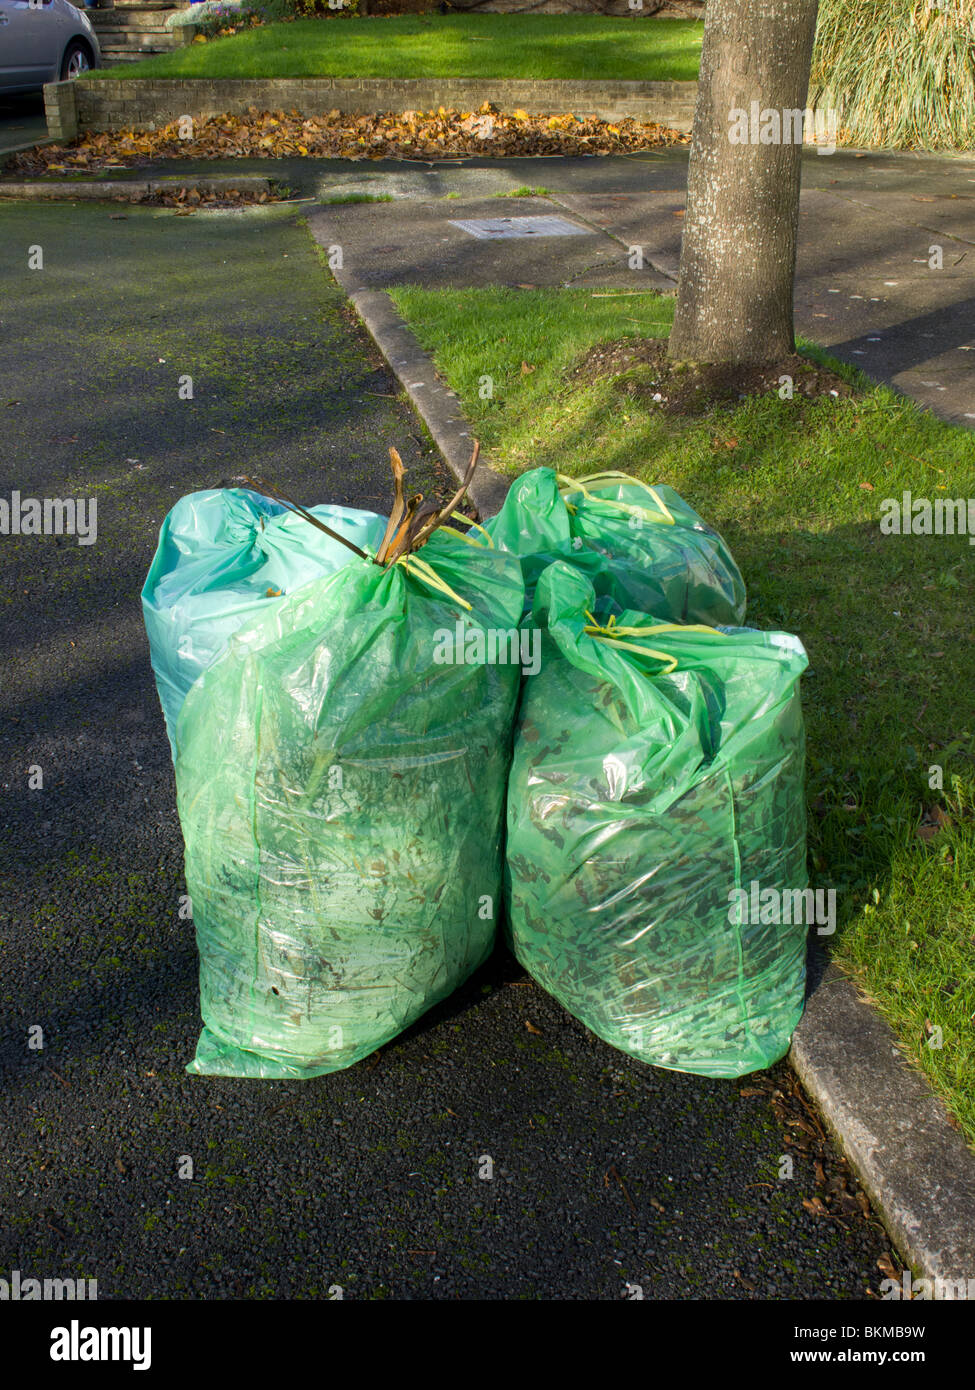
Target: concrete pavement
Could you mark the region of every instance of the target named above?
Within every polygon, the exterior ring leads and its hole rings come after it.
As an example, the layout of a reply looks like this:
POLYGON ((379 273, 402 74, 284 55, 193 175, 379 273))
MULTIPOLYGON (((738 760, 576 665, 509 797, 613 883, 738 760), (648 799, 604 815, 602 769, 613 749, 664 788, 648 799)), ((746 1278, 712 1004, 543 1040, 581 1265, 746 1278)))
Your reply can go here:
MULTIPOLYGON (((361 288, 375 289, 406 282, 438 287, 489 283, 673 288, 679 261, 687 160, 682 150, 622 158, 524 161, 390 169, 346 167, 330 184, 323 174, 318 194, 391 194, 395 202, 327 207, 314 211, 309 220, 320 243, 343 245, 345 274, 361 288), (561 211, 578 225, 580 236, 481 242, 451 224, 466 218, 548 216, 561 211), (544 198, 496 196, 520 186, 545 188, 544 198), (642 268, 631 265, 633 247, 642 249, 642 268)), ((975 163, 967 158, 839 153, 828 156, 804 153, 796 295, 797 331, 956 424, 975 425, 975 163)))

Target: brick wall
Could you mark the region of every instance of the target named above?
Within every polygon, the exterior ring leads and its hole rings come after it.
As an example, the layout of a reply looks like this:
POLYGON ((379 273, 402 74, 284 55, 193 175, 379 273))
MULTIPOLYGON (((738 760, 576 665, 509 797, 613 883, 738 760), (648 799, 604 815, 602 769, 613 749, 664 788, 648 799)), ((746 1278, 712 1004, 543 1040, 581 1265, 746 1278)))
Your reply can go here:
POLYGON ((50 135, 65 139, 75 111, 78 130, 106 131, 128 127, 153 130, 187 114, 199 119, 222 114, 242 114, 252 105, 261 110, 297 110, 306 116, 321 115, 333 109, 355 112, 426 110, 442 106, 474 111, 487 100, 506 111, 522 108, 532 114, 571 112, 613 120, 627 116, 659 122, 680 130, 691 130, 697 83, 439 79, 318 79, 77 80, 73 83, 53 83, 44 88, 50 135))
POLYGON ((74 139, 78 133, 76 101, 73 82, 68 81, 45 84, 44 91, 45 112, 48 136, 58 141, 66 142, 74 139))

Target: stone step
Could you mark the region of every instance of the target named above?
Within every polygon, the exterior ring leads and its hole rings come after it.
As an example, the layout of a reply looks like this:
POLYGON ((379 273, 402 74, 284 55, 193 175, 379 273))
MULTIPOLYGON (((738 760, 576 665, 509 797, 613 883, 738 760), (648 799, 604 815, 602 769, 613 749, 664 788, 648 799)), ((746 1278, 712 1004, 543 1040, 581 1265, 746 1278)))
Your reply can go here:
POLYGON ((100 45, 103 54, 117 52, 145 53, 151 51, 169 51, 178 45, 163 38, 159 39, 149 39, 137 44, 109 43, 100 45))
POLYGON ((121 61, 135 61, 159 55, 170 53, 174 51, 173 46, 146 46, 139 48, 102 48, 101 52, 103 63, 108 66, 121 61))
POLYGON ((173 38, 173 31, 160 29, 156 30, 122 31, 118 30, 106 31, 97 31, 99 40, 101 46, 118 47, 139 46, 144 43, 158 40, 162 42, 173 42, 182 41, 173 38))
POLYGON ((189 0, 184 3, 172 0, 115 0, 115 4, 101 5, 88 10, 89 16, 100 14, 108 14, 115 11, 127 14, 156 11, 178 11, 190 8, 189 0))
POLYGON ((125 16, 120 17, 110 11, 102 15, 97 11, 89 12, 89 17, 97 33, 112 34, 118 32, 129 32, 136 33, 144 31, 172 32, 164 23, 165 15, 159 12, 148 15, 141 15, 133 17, 125 16))
POLYGON ((104 63, 109 64, 120 61, 138 61, 142 59, 162 54, 166 54, 174 51, 169 47, 154 47, 148 46, 140 49, 128 48, 110 49, 102 49, 102 58, 104 63))
POLYGON ((102 34, 98 36, 100 45, 103 50, 114 48, 135 49, 153 45, 172 47, 179 46, 185 42, 185 38, 173 36, 169 31, 133 34, 102 34))
POLYGON ((115 53, 102 53, 103 65, 107 67, 127 63, 133 63, 155 55, 150 51, 142 52, 120 51, 115 53))
POLYGON ((137 35, 145 33, 170 33, 175 31, 162 24, 146 24, 132 25, 113 23, 108 24, 96 23, 92 25, 99 35, 104 34, 109 38, 118 35, 137 35))
POLYGON ((169 31, 141 31, 137 33, 107 34, 103 36, 99 35, 100 44, 101 48, 142 48, 148 46, 161 46, 174 47, 181 44, 186 40, 181 36, 175 36, 169 31))

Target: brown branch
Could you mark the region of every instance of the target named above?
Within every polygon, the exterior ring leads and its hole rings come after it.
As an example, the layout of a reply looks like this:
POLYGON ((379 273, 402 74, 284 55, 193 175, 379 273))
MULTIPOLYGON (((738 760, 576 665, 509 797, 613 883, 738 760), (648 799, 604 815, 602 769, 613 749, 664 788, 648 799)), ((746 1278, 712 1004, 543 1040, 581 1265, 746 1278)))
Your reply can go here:
POLYGON ((415 548, 419 549, 429 537, 430 534, 447 520, 459 504, 471 483, 476 468, 479 455, 479 442, 475 440, 472 456, 462 483, 452 499, 427 526, 418 533, 415 538, 415 548))
POLYGON ((280 502, 288 510, 298 515, 320 530, 352 551, 361 558, 368 559, 367 554, 352 542, 327 526, 303 507, 296 503, 274 485, 263 479, 244 476, 241 480, 248 486, 280 502))
POLYGON ((394 447, 389 447, 389 454, 395 485, 395 498, 394 503, 381 544, 377 552, 376 559, 377 564, 384 564, 387 556, 387 547, 402 518, 404 510, 403 480, 405 475, 405 470, 400 455, 394 447))
POLYGON ((404 518, 391 543, 386 553, 386 563, 396 560, 408 544, 411 525, 415 515, 422 501, 422 494, 416 494, 408 500, 404 518))

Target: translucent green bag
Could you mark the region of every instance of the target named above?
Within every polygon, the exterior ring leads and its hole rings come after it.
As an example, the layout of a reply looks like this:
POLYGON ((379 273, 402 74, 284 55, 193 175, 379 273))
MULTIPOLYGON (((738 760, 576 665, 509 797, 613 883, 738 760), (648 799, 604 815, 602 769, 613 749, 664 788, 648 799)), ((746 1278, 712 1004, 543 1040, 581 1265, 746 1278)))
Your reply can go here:
POLYGON ((744 620, 746 597, 743 579, 723 539, 670 486, 650 486, 616 471, 573 480, 544 467, 528 471, 513 482, 501 510, 484 525, 497 546, 522 557, 528 606, 540 573, 554 560, 568 560, 591 581, 597 596, 609 596, 621 606, 675 622, 738 625, 744 620))
POLYGON ((179 810, 186 847, 186 877, 198 939, 204 1028, 190 1072, 258 1077, 309 1077, 347 1067, 397 1034, 462 983, 491 952, 501 888, 504 797, 520 671, 516 665, 445 660, 444 636, 463 624, 472 630, 514 628, 523 610, 523 586, 517 558, 438 530, 418 554, 385 568, 356 557, 332 576, 305 584, 230 637, 228 648, 191 687, 178 720, 176 772, 179 810))
MULTIPOLYGON (((156 684, 175 761, 175 729, 181 706, 192 684, 225 649, 233 633, 305 583, 335 572, 349 562, 350 550, 277 502, 249 488, 220 488, 191 493, 178 500, 165 519, 141 598, 156 684)), ((309 512, 361 549, 375 550, 383 536, 387 519, 372 512, 323 504, 309 512)))
POLYGON ((807 658, 795 636, 742 629, 719 631, 661 625, 641 614, 594 615, 595 593, 586 578, 561 561, 541 574, 533 611, 543 629, 540 672, 525 683, 509 785, 506 887, 509 940, 519 961, 566 1009, 611 1044, 653 1065, 718 1077, 740 1076, 782 1057, 803 1007, 806 924, 755 921, 753 885, 779 894, 806 889, 803 729, 797 684, 807 658))

